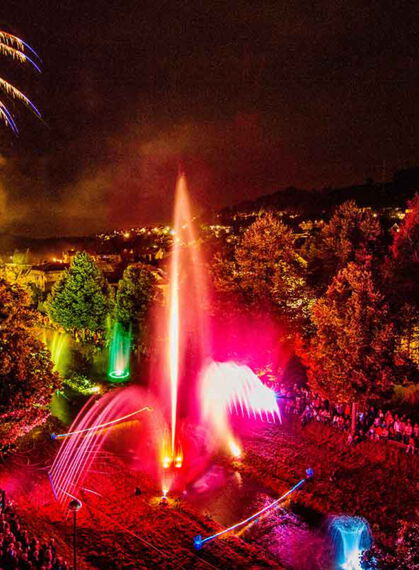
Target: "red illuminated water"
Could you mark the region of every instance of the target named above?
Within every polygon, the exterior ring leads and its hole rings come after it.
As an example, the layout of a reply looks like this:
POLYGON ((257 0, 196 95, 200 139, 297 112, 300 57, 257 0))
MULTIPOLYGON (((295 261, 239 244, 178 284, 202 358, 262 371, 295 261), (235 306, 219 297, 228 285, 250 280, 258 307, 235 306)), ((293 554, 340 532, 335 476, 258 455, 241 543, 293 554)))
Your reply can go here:
POLYGON ((170 443, 172 459, 182 450, 182 443, 178 441, 177 426, 179 393, 181 384, 184 388, 183 397, 183 414, 190 417, 194 412, 193 407, 196 403, 193 379, 209 354, 207 311, 209 306, 208 286, 200 246, 194 229, 192 212, 187 190, 186 178, 183 174, 178 177, 176 188, 173 233, 173 243, 169 274, 169 288, 167 309, 166 366, 165 375, 169 382, 171 416, 170 421, 171 438, 170 443))
MULTIPOLYGON (((168 270, 168 285, 163 306, 155 308, 154 347, 155 357, 151 366, 147 390, 141 391, 132 387, 108 394, 98 402, 88 404, 78 416, 65 437, 50 472, 50 479, 55 493, 60 500, 77 495, 89 470, 110 433, 128 421, 140 424, 141 429, 132 430, 136 444, 126 443, 131 447, 135 447, 142 458, 141 468, 159 479, 164 495, 172 488, 181 489, 201 475, 214 453, 224 451, 235 457, 241 456, 241 446, 230 420, 230 415, 239 415, 247 421, 275 421, 281 419, 274 393, 266 387, 249 367, 223 358, 224 362, 214 362, 213 355, 220 356, 220 345, 228 345, 225 331, 217 329, 209 319, 211 302, 205 263, 194 224, 194 217, 188 194, 185 176, 181 174, 176 185, 172 246, 168 270), (150 413, 141 413, 147 405, 154 410, 150 413), (140 445, 143 435, 149 446, 140 445)), ((255 338, 253 342, 253 353, 260 351, 260 342, 255 338)), ((240 352, 238 342, 234 353, 240 352)), ((251 349, 246 343, 246 351, 251 349)))

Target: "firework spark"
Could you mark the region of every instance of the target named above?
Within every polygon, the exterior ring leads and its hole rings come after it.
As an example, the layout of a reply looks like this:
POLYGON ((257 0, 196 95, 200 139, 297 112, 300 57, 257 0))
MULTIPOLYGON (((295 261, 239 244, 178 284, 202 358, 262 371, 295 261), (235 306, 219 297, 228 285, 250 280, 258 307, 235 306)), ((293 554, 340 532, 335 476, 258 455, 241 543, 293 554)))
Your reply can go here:
MULTIPOLYGON (((39 65, 35 60, 39 61, 39 57, 33 49, 25 42, 16 36, 0 30, 0 54, 9 57, 18 62, 23 64, 28 63, 39 72, 41 71, 39 65), (28 56, 28 51, 32 57, 28 56)), ((0 89, 9 99, 13 99, 22 103, 27 107, 40 119, 41 113, 25 94, 1 76, 0 78, 0 89)), ((0 100, 0 120, 17 135, 18 129, 12 114, 8 108, 4 101, 0 100)))

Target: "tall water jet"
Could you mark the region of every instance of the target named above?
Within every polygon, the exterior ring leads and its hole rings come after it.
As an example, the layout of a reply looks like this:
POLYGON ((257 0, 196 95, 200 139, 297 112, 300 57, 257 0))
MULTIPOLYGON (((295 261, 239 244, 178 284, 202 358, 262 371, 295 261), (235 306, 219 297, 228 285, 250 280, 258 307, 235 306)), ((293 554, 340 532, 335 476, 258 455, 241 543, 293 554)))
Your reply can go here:
MULTIPOLYGON (((151 351, 149 385, 145 393, 130 387, 107 394, 95 404, 90 403, 80 414, 66 437, 56 436, 63 440, 50 474, 50 479, 57 497, 63 501, 80 488, 104 444, 109 448, 112 442, 104 437, 111 428, 121 449, 137 449, 137 456, 141 458, 138 468, 151 474, 161 482, 164 496, 170 491, 182 491, 206 470, 214 454, 222 448, 237 457, 242 453, 234 431, 255 420, 275 421, 280 419, 275 394, 265 386, 249 367, 229 361, 213 362, 215 343, 209 328, 210 301, 205 268, 199 242, 195 233, 185 177, 180 175, 176 185, 173 240, 169 262, 166 302, 154 308, 154 350, 151 351), (125 430, 134 436, 125 440, 119 425, 144 409, 144 405, 153 405, 153 414, 143 414, 138 434, 132 426, 125 430), (244 420, 237 418, 232 425, 231 415, 243 416, 244 420), (186 469, 183 463, 183 455, 188 458, 186 469)), ((122 381, 129 377, 131 334, 118 322, 112 326, 108 374, 113 381, 122 381)), ((225 345, 228 335, 224 328, 218 336, 225 345)), ((220 360, 227 360, 227 356, 220 354, 220 360)))
POLYGON ((330 534, 334 545, 336 566, 336 570, 362 570, 361 561, 361 557, 363 553, 371 548, 372 544, 371 532, 368 523, 364 518, 355 516, 353 517, 344 515, 333 517, 330 523, 330 534))
POLYGON ((181 174, 178 178, 176 186, 173 235, 169 272, 169 289, 166 321, 167 325, 166 342, 166 369, 165 374, 169 380, 170 392, 170 449, 172 461, 178 456, 181 445, 177 440, 177 422, 179 414, 178 397, 180 384, 187 382, 183 404, 187 415, 191 415, 190 398, 196 389, 194 381, 208 353, 208 329, 206 319, 206 311, 208 304, 208 291, 199 244, 195 232, 185 176, 181 174), (186 358, 189 359, 186 367, 186 358))
POLYGON ((131 331, 125 329, 121 323, 115 322, 113 327, 109 350, 108 371, 109 378, 114 382, 122 382, 128 379, 130 375, 131 334, 131 331))

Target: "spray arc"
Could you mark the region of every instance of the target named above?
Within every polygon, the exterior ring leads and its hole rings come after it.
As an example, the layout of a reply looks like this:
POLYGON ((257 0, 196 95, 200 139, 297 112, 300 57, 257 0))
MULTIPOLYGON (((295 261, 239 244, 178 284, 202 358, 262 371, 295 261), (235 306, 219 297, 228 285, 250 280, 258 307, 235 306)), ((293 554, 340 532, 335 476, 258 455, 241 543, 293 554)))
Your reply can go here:
MULTIPOLYGON (((197 460, 202 454, 202 448, 208 459, 214 452, 223 451, 237 459, 243 454, 231 420, 235 415, 247 421, 280 422, 280 414, 274 392, 267 388, 248 366, 236 364, 232 361, 214 362, 212 348, 213 342, 209 316, 211 303, 204 260, 195 228, 184 175, 179 175, 176 186, 173 239, 169 260, 166 302, 155 310, 156 328, 153 335, 156 358, 152 361, 146 394, 137 392, 130 387, 107 394, 94 405, 87 406, 79 415, 67 434, 59 434, 56 438, 63 442, 50 472, 50 480, 60 498, 76 494, 96 458, 107 441, 109 431, 117 429, 121 422, 151 405, 159 426, 149 436, 151 446, 145 453, 157 461, 153 474, 160 478, 164 497, 173 488, 183 488, 198 473, 197 460)), ((119 323, 115 323, 112 330, 108 376, 114 383, 126 380, 130 374, 131 332, 124 329, 119 323)), ((205 460, 199 467, 205 468, 205 460)))

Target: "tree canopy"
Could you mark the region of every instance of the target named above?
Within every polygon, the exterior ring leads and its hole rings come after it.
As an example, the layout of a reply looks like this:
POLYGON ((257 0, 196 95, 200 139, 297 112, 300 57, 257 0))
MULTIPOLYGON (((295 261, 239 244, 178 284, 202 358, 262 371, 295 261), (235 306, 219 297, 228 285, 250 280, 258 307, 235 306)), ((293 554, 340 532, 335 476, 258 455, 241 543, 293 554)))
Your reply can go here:
POLYGON ((417 305, 419 297, 419 194, 416 194, 414 198, 408 203, 408 211, 402 223, 393 236, 393 242, 390 248, 390 255, 387 260, 388 264, 388 274, 393 295, 398 296, 402 303, 409 302, 417 305))
POLYGON ((419 193, 408 203, 407 213, 398 230, 394 232, 392 244, 384 265, 384 285, 393 310, 394 320, 397 326, 400 337, 400 345, 402 352, 417 364, 419 363, 419 307, 418 303, 419 295, 419 193))
POLYGON ((336 208, 330 220, 323 228, 321 234, 327 254, 336 259, 338 268, 341 268, 351 261, 364 261, 366 256, 372 256, 378 253, 378 249, 382 246, 381 240, 382 230, 377 214, 368 208, 359 208, 354 201, 347 201, 336 208))
POLYGON ((336 275, 324 296, 319 299, 312 307, 312 320, 315 327, 315 333, 311 340, 308 352, 305 357, 310 385, 325 397, 340 401, 365 401, 369 399, 388 395, 394 381, 394 365, 395 333, 388 307, 381 292, 377 289, 371 269, 363 267, 352 261, 336 275))
POLYGON ((111 308, 111 300, 110 289, 102 273, 92 258, 85 252, 77 252, 69 268, 54 286, 46 302, 46 309, 51 320, 61 326, 67 331, 72 333, 77 332, 84 334, 88 332, 101 332, 105 330, 107 316, 111 308))
POLYGON ((131 325, 138 331, 144 324, 151 303, 156 293, 157 277, 156 279, 155 269, 145 264, 138 263, 129 266, 125 269, 122 279, 119 281, 116 299, 116 318, 126 329, 131 325))
POLYGON ((351 260, 377 267, 384 254, 384 244, 382 228, 377 214, 368 208, 361 208, 353 201, 346 201, 335 209, 330 219, 319 231, 312 234, 303 247, 303 255, 307 258, 309 282, 321 295, 330 283, 336 272, 346 266, 351 260))
POLYGON ((60 381, 58 374, 53 372, 53 365, 48 351, 44 344, 37 339, 32 328, 33 314, 28 308, 29 300, 27 293, 16 284, 11 285, 4 280, 0 280, 0 444, 12 443, 19 435, 25 433, 44 420, 49 414, 48 406, 53 392, 58 388, 60 381))
POLYGON ((246 230, 233 251, 232 256, 223 258, 219 256, 216 260, 216 287, 223 292, 229 292, 237 294, 248 304, 257 304, 266 309, 272 310, 286 320, 288 324, 302 323, 308 315, 308 308, 310 300, 305 280, 305 262, 299 255, 295 245, 295 236, 290 228, 269 211, 262 215, 246 230))

